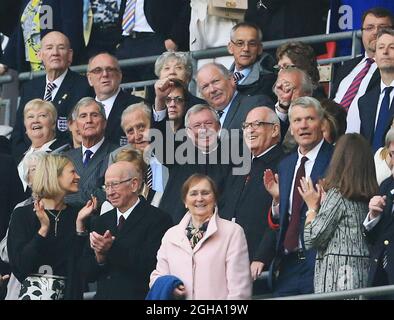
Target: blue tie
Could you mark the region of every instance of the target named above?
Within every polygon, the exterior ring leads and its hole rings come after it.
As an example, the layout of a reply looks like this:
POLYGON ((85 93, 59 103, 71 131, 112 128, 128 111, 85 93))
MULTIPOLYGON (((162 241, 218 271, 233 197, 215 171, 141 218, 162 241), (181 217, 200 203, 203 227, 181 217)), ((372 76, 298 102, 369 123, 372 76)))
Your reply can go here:
POLYGON ((85 158, 83 162, 83 165, 86 166, 87 166, 88 163, 90 159, 93 154, 94 153, 90 150, 88 148, 85 152, 85 158))
POLYGON ((378 119, 373 139, 373 143, 372 144, 374 153, 384 144, 383 141, 385 130, 386 130, 389 119, 390 99, 390 94, 393 88, 394 87, 386 87, 384 90, 385 92, 380 108, 378 119))

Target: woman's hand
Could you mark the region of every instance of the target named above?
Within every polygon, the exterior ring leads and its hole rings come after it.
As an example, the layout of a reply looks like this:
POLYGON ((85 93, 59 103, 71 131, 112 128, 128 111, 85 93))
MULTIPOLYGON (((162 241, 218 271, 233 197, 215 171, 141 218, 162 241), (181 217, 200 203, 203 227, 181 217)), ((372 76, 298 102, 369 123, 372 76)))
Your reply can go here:
POLYGON ((275 203, 279 203, 279 179, 278 174, 274 174, 271 169, 268 169, 264 171, 263 182, 264 180, 264 185, 266 189, 271 195, 275 203))
POLYGON ((250 264, 251 274, 253 281, 256 281, 258 277, 261 273, 262 272, 264 267, 264 263, 260 261, 252 261, 251 266, 250 264))
POLYGON ((41 226, 38 232, 42 237, 46 237, 50 227, 50 221, 48 216, 46 212, 45 211, 44 204, 42 200, 38 199, 34 201, 34 210, 36 213, 36 215, 39 220, 41 226))
POLYGON ((298 187, 298 190, 300 194, 304 200, 307 205, 308 209, 314 210, 318 210, 320 206, 320 202, 322 193, 322 189, 320 185, 316 183, 316 190, 315 188, 312 181, 310 177, 306 178, 307 177, 302 177, 300 181, 300 187, 298 187))
POLYGON ((85 225, 86 219, 92 215, 97 208, 97 198, 92 195, 91 199, 87 201, 86 205, 79 211, 76 222, 76 231, 79 232, 84 232, 85 230, 85 225))
POLYGON ((186 290, 184 286, 185 285, 179 285, 174 289, 173 294, 175 300, 180 300, 185 299, 186 295, 186 290))

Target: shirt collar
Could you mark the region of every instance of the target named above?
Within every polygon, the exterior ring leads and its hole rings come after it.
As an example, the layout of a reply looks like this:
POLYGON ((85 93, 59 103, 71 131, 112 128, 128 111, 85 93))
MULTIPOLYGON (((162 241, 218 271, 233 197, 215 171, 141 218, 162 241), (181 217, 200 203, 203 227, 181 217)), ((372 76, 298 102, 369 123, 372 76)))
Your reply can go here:
MULTIPOLYGON (((51 82, 54 83, 56 86, 56 88, 59 88, 61 85, 68 71, 68 69, 66 69, 65 72, 64 72, 58 77, 53 81, 51 82)), ((47 85, 49 81, 50 82, 48 79, 48 77, 46 77, 46 83, 47 85)))
POLYGON ((83 144, 82 147, 82 156, 84 155, 86 150, 88 149, 93 152, 93 153, 92 157, 94 155, 104 142, 105 137, 103 137, 98 143, 93 146, 89 148, 86 148, 83 144))
POLYGON ((260 158, 261 157, 267 153, 276 146, 278 145, 276 144, 274 144, 274 145, 265 150, 265 151, 257 156, 253 156, 252 154, 252 160, 256 158, 260 158))
POLYGON ((381 90, 380 93, 382 94, 385 88, 390 87, 388 86, 394 87, 394 80, 389 84, 391 85, 386 85, 383 81, 382 79, 380 85, 381 90))
POLYGON ((306 154, 305 155, 301 154, 299 149, 299 147, 297 151, 298 153, 298 157, 299 161, 302 157, 306 156, 309 159, 307 160, 315 161, 319 152, 320 149, 324 141, 324 139, 322 139, 315 147, 306 154))
POLYGON ((112 107, 116 98, 119 93, 121 89, 120 87, 119 87, 115 94, 108 98, 104 100, 99 100, 97 96, 95 98, 96 101, 100 102, 106 106, 110 106, 112 107))
POLYGON ((123 213, 118 210, 120 209, 117 209, 117 222, 119 222, 119 219, 123 214, 123 218, 124 217, 126 221, 127 219, 136 206, 139 204, 140 200, 139 198, 138 198, 135 204, 126 211, 123 213))

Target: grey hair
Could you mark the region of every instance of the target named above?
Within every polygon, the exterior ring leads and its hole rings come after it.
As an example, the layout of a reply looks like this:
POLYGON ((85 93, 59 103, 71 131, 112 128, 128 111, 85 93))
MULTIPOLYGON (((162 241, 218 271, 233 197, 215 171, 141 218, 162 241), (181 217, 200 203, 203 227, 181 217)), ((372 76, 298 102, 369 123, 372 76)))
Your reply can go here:
POLYGON ((204 69, 211 67, 215 67, 219 70, 221 74, 227 78, 231 78, 232 77, 232 73, 222 64, 213 62, 212 63, 208 63, 202 66, 197 72, 196 78, 200 72, 204 69))
POLYGON ((291 121, 291 116, 293 109, 295 106, 299 106, 303 108, 310 108, 310 107, 314 108, 317 113, 320 120, 324 119, 324 110, 318 100, 312 97, 304 96, 305 97, 300 97, 291 102, 291 104, 288 113, 289 120, 291 121))
POLYGON ((81 107, 85 107, 89 105, 94 104, 98 106, 99 112, 104 119, 105 121, 106 119, 106 115, 104 105, 100 102, 96 101, 94 98, 90 97, 84 97, 79 100, 75 106, 72 113, 72 119, 75 120, 77 119, 79 112, 79 111, 81 107))
POLYGON ((152 114, 152 110, 151 109, 147 104, 143 102, 138 102, 140 103, 136 103, 129 106, 122 112, 121 119, 121 126, 124 131, 124 118, 129 114, 134 112, 138 110, 142 111, 148 120, 151 121, 152 114))
POLYGON ((192 62, 192 60, 190 54, 186 52, 182 52, 178 51, 180 52, 165 52, 159 56, 156 60, 154 69, 155 75, 159 78, 160 78, 160 74, 165 63, 166 63, 170 60, 175 60, 179 63, 185 66, 186 74, 189 83, 190 79, 191 81, 193 71, 192 62))
POLYGON ((390 128, 385 137, 385 147, 388 148, 390 146, 391 142, 394 142, 394 128, 390 128))
POLYGON ((204 110, 207 110, 211 112, 213 116, 215 121, 220 125, 220 119, 215 109, 210 106, 206 104, 197 104, 193 106, 187 111, 187 112, 185 116, 185 127, 188 128, 189 128, 189 119, 191 115, 195 114, 204 110))
POLYGON ((32 162, 36 164, 47 155, 47 152, 43 151, 36 151, 32 153, 27 155, 23 158, 23 164, 22 162, 23 168, 23 180, 27 183, 25 184, 30 185, 28 179, 28 177, 30 169, 32 162))
POLYGON ((295 67, 291 67, 291 68, 284 69, 279 72, 283 73, 287 73, 291 74, 292 73, 296 73, 300 75, 301 77, 301 94, 304 96, 312 96, 313 92, 313 91, 316 87, 313 83, 313 82, 310 76, 303 70, 299 68, 295 67))
POLYGON ((394 29, 387 27, 388 28, 383 28, 378 31, 377 35, 377 39, 378 39, 382 36, 386 34, 393 36, 394 36, 394 29))
POLYGON ((241 28, 248 28, 255 29, 258 35, 258 39, 261 43, 263 36, 262 31, 256 24, 247 22, 240 22, 233 26, 230 33, 230 39, 233 40, 234 40, 234 35, 237 30, 241 28))

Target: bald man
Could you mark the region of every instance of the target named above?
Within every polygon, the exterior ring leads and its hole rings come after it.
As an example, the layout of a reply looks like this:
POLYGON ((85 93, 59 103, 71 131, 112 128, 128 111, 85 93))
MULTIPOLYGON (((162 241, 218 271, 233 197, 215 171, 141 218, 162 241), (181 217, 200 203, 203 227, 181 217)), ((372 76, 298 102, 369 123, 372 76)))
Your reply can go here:
POLYGON ((88 96, 93 97, 93 91, 90 87, 86 78, 74 72, 69 69, 73 58, 73 50, 71 49, 69 39, 63 34, 57 31, 53 31, 44 36, 41 42, 41 49, 39 53, 45 68, 46 75, 26 82, 22 85, 20 105, 17 111, 15 123, 11 138, 13 155, 18 163, 23 154, 29 147, 32 142, 26 137, 23 121, 23 110, 26 103, 35 98, 41 98, 52 102, 57 109, 58 117, 56 123, 56 136, 59 146, 63 144, 71 141, 68 133, 67 118, 76 103, 83 97, 88 96))
POLYGON ((84 253, 82 260, 82 269, 88 281, 97 281, 97 292, 96 299, 105 300, 144 299, 148 291, 149 276, 156 263, 156 254, 160 246, 161 240, 165 232, 172 224, 171 218, 164 212, 150 205, 142 196, 137 196, 142 185, 143 169, 142 160, 138 158, 132 162, 120 161, 109 166, 105 175, 105 187, 107 198, 115 208, 97 218, 90 234, 90 242, 84 253))

